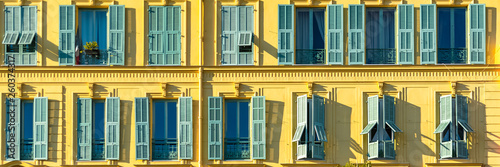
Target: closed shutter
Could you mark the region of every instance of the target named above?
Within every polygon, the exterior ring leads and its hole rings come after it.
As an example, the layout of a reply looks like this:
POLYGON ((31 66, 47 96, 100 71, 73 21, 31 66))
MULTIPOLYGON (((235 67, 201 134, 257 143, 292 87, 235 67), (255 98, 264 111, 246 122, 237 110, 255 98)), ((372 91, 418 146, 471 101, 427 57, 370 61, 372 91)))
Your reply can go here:
POLYGON ((348 22, 348 49, 349 65, 359 65, 364 64, 365 60, 365 30, 364 32, 365 26, 365 7, 362 3, 361 5, 349 5, 348 12, 349 12, 348 17, 349 21, 348 22))
POLYGON ((34 138, 33 145, 34 159, 37 160, 47 160, 48 144, 48 98, 46 97, 38 97, 34 98, 34 124, 33 122, 34 127, 33 132, 34 132, 33 136, 34 138))
POLYGON ((398 7, 398 42, 398 46, 399 64, 414 64, 414 4, 399 4, 398 7))
POLYGON ((444 142, 442 141, 443 135, 441 135, 440 150, 440 158, 449 158, 453 157, 453 143, 452 143, 455 136, 455 125, 454 127, 452 123, 451 125, 452 120, 453 104, 452 95, 448 95, 440 97, 440 124, 434 133, 438 132, 439 133, 443 133, 448 126, 450 126, 450 135, 451 141, 444 142))
POLYGON ((161 6, 150 6, 149 9, 149 64, 152 65, 164 65, 166 60, 165 59, 166 56, 165 51, 165 46, 164 42, 165 38, 165 29, 166 31, 165 24, 165 17, 166 13, 165 11, 165 7, 161 6))
POLYGON ((328 5, 327 10, 327 14, 328 18, 327 22, 328 28, 328 64, 344 65, 343 64, 343 47, 344 40, 343 23, 343 5, 328 5))
POLYGON ((485 4, 469 4, 469 22, 470 28, 469 37, 470 49, 469 47, 470 63, 473 64, 485 64, 486 62, 485 58, 486 54, 486 30, 485 32, 486 21, 485 4))
POLYGON ((108 33, 107 37, 108 37, 107 41, 108 51, 108 59, 109 65, 124 65, 125 49, 125 5, 110 5, 108 11, 108 33))
POLYGON ((252 134, 252 159, 266 159, 266 113, 265 96, 253 96, 251 100, 252 110, 252 134))
POLYGON ((295 47, 294 40, 294 14, 295 16, 294 9, 294 5, 278 5, 278 64, 283 65, 289 65, 294 64, 294 53, 295 47))
POLYGON ((120 101, 119 97, 108 97, 106 98, 105 125, 105 156, 107 160, 119 160, 119 153, 120 139, 119 141, 120 133, 120 101))
POLYGON ((59 9, 60 9, 59 14, 60 23, 59 28, 59 64, 62 65, 74 65, 75 61, 74 60, 76 47, 75 46, 75 6, 73 5, 61 5, 59 9))
POLYGON ((179 158, 180 159, 192 159, 193 157, 193 139, 192 116, 192 97, 180 97, 178 100, 178 121, 179 125, 177 126, 178 128, 178 144, 179 152, 178 150, 179 158))
POLYGON ((427 4, 425 5, 421 5, 420 14, 420 56, 421 64, 436 64, 437 55, 436 44, 436 4, 427 4))
POLYGON ((180 6, 167 6, 165 12, 166 23, 165 42, 166 45, 165 50, 166 57, 165 58, 165 64, 168 65, 180 65, 181 57, 181 31, 180 33, 181 27, 181 10, 180 6))
POLYGON ((310 131, 310 127, 307 126, 308 118, 308 110, 307 99, 307 95, 303 95, 298 97, 297 98, 297 129, 295 135, 293 139, 298 142, 297 143, 297 159, 302 159, 307 157, 308 134, 305 134, 304 131, 310 131), (305 140, 301 139, 305 138, 305 140))
POLYGON ((145 97, 140 97, 142 98, 137 97, 139 98, 135 98, 135 130, 136 136, 135 134, 136 144, 136 159, 138 159, 149 160, 150 139, 149 130, 150 132, 149 123, 149 98, 145 97))
MULTIPOLYGON (((468 123, 468 99, 466 96, 456 95, 456 110, 457 122, 456 127, 460 126, 467 132, 473 132, 473 130, 469 124, 468 123)), ((456 147, 457 157, 460 158, 468 158, 467 140, 465 139, 463 140, 457 140, 456 143, 456 147)), ((462 134, 457 134, 460 135, 462 134)))
POLYGON ((92 115, 92 99, 88 98, 79 98, 77 103, 78 107, 78 113, 77 117, 78 121, 77 120, 78 126, 78 143, 77 141, 78 149, 78 160, 91 160, 92 154, 92 120, 93 116, 92 115))
POLYGON ((384 95, 383 98, 384 104, 383 108, 384 116, 384 126, 383 124, 384 130, 387 125, 393 132, 402 132, 399 127, 395 124, 396 120, 395 119, 395 98, 391 96, 384 95))
POLYGON ((19 6, 6 6, 4 11, 5 13, 5 32, 2 44, 6 45, 7 44, 17 44, 18 39, 21 31, 21 7, 19 6))
POLYGON ((21 102, 19 98, 7 98, 6 101, 7 107, 7 111, 6 115, 7 117, 6 122, 7 120, 6 137, 6 147, 7 145, 6 154, 6 160, 12 161, 15 160, 20 160, 20 141, 21 131, 20 127, 21 119, 20 112, 21 114, 21 102))
POLYGON ((208 125, 208 159, 213 160, 222 160, 222 125, 222 97, 211 97, 211 95, 208 99, 208 109, 209 113, 208 120, 209 118, 208 125))
POLYGON ((237 20, 237 24, 238 24, 236 37, 235 44, 232 44, 239 48, 237 49, 236 48, 237 56, 237 64, 240 65, 252 65, 254 61, 253 58, 253 48, 252 50, 251 48, 252 52, 240 52, 239 47, 240 45, 240 41, 243 45, 243 43, 250 43, 249 47, 252 47, 251 43, 253 36, 253 28, 254 30, 253 22, 254 10, 253 6, 238 6, 238 10, 237 11, 238 15, 237 20))
POLYGON ((325 117, 324 98, 316 95, 312 95, 312 115, 313 127, 310 128, 313 137, 310 140, 313 146, 312 149, 312 158, 317 159, 324 159, 324 143, 322 142, 326 142, 326 136, 324 128, 325 121, 325 117))
POLYGON ((221 26, 222 31, 221 38, 222 43, 222 47, 221 56, 222 54, 221 64, 228 65, 236 65, 237 63, 237 47, 236 42, 237 36, 236 38, 237 32, 237 13, 238 7, 234 6, 223 6, 222 9, 222 28, 221 26))

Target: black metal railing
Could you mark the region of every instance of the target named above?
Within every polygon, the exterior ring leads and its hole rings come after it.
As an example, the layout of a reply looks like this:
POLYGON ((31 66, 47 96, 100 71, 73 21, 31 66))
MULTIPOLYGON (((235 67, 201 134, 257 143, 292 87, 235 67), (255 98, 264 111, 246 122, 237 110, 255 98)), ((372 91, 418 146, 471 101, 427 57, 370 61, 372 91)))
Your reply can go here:
POLYGON ((296 56, 297 56, 296 60, 296 64, 325 64, 326 60, 325 61, 325 56, 326 52, 325 49, 297 49, 296 52, 296 56))
POLYGON ((467 62, 467 48, 438 48, 438 64, 466 64, 467 62))
POLYGON ((82 51, 79 56, 78 66, 79 65, 107 65, 108 63, 108 54, 106 50, 97 50, 94 52, 95 51, 90 52, 82 51))
POLYGON ((249 138, 226 138, 225 141, 225 147, 224 156, 226 160, 231 159, 250 159, 250 143, 249 138))
POLYGON ((396 64, 396 49, 390 48, 388 49, 366 49, 366 64, 396 64))
POLYGON ((92 160, 104 160, 105 158, 105 140, 103 139, 94 139, 92 145, 92 160))
POLYGON ((177 160, 178 158, 177 145, 177 139, 173 138, 169 138, 171 139, 153 139, 153 148, 152 159, 155 160, 177 160))
POLYGON ((20 160, 33 160, 33 139, 23 139, 21 142, 20 160))

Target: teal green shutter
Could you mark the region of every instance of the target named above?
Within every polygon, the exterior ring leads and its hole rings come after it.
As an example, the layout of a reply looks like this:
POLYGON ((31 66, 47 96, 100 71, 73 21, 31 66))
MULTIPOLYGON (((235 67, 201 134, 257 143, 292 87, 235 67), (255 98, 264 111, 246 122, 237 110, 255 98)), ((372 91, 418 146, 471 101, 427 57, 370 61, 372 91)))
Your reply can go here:
POLYGON ((266 113, 265 96, 253 96, 251 100, 252 110, 252 133, 251 131, 252 137, 252 159, 266 159, 266 118, 265 120, 266 113))
POLYGON ((18 39, 21 32, 21 7, 19 6, 6 6, 4 11, 5 13, 5 32, 2 44, 6 45, 7 44, 17 44, 18 39))
POLYGON ((486 54, 486 21, 485 4, 469 4, 469 22, 470 28, 469 37, 470 49, 469 47, 470 64, 485 64, 486 62, 485 58, 486 54))
MULTIPOLYGON (((371 132, 372 128, 376 126, 377 127, 377 131, 383 127, 383 126, 380 125, 379 110, 379 99, 378 95, 374 95, 376 96, 372 96, 368 97, 367 108, 368 106, 368 124, 363 131, 364 133, 365 129, 369 135, 368 136, 368 141, 373 132, 371 132), (372 127, 370 128, 368 130, 368 127, 372 127)), ((384 148, 383 144, 381 141, 371 142, 369 140, 368 145, 368 157, 369 159, 378 158, 382 155, 379 154, 382 153, 384 148)), ((376 139, 380 137, 376 136, 376 139)), ((377 135, 377 133, 376 134, 373 135, 377 135)))
POLYGON ((125 5, 110 5, 108 11, 108 33, 107 37, 108 37, 107 43, 108 59, 109 65, 124 65, 125 53, 125 5))
POLYGON ((365 30, 364 32, 365 26, 365 8, 364 4, 356 5, 350 4, 348 10, 349 14, 348 15, 348 49, 349 65, 361 65, 365 63, 365 30))
POLYGON ((221 64, 228 65, 236 65, 237 63, 237 47, 236 42, 237 36, 236 38, 237 30, 237 12, 238 8, 235 6, 223 6, 222 9, 222 28, 221 26, 222 31, 221 38, 222 45, 221 56, 222 54, 221 60, 221 64))
POLYGON ((33 145, 34 159, 37 160, 47 160, 48 134, 48 98, 46 97, 38 97, 34 98, 34 116, 33 139, 34 137, 33 145))
POLYGON ((312 158, 317 159, 324 159, 325 154, 324 153, 324 143, 322 143, 326 141, 326 135, 324 131, 325 117, 324 98, 316 95, 312 95, 312 117, 313 127, 309 128, 311 133, 312 139, 311 137, 310 141, 312 144, 312 158), (320 142, 321 143, 315 143, 317 137, 320 142))
POLYGON ((211 160, 222 160, 222 132, 223 134, 222 127, 222 97, 214 97, 210 96, 208 99, 208 120, 209 118, 208 125, 208 159, 211 160))
POLYGON ((304 95, 297 97, 297 130, 295 134, 294 139, 297 138, 297 159, 300 159, 307 158, 307 154, 308 150, 307 148, 308 138, 308 134, 304 134, 303 132, 307 129, 311 129, 311 128, 307 126, 308 118, 308 110, 307 99, 307 95, 304 95), (304 141, 300 139, 304 136, 301 135, 305 135, 305 141, 304 141))
POLYGON ((344 37, 343 20, 343 5, 339 4, 341 5, 328 5, 327 10, 327 14, 328 18, 327 22, 328 28, 328 38, 327 36, 328 42, 328 64, 344 65, 343 64, 343 50, 344 37))
POLYGON ((384 123, 383 126, 385 130, 386 125, 387 126, 392 129, 393 132, 402 132, 402 130, 395 124, 396 120, 395 115, 395 98, 391 96, 384 95, 383 98, 384 103, 383 104, 384 123))
POLYGON ((59 28, 59 65, 74 65, 75 61, 74 61, 76 45, 75 44, 75 5, 62 5, 58 8, 60 9, 59 14, 60 23, 59 28))
POLYGON ((383 155, 385 159, 389 159, 394 160, 396 155, 395 152, 394 143, 391 139, 390 141, 383 141, 384 147, 383 149, 384 155, 383 155))
POLYGON ((398 42, 398 46, 399 64, 414 64, 414 4, 399 4, 398 7, 398 42))
POLYGON ((379 123, 379 104, 378 95, 374 96, 372 96, 368 97, 367 103, 367 107, 368 111, 367 110, 368 118, 368 123, 366 127, 362 130, 361 134, 368 134, 371 130, 373 128, 379 123))
POLYGON ((166 43, 165 49, 165 53, 166 55, 165 60, 165 64, 168 65, 180 65, 181 59, 181 7, 179 6, 166 6, 165 15, 166 20, 165 45, 166 43))
POLYGON ((421 5, 420 14, 420 56, 421 64, 436 64, 437 55, 436 42, 436 4, 427 4, 425 5, 421 5))
POLYGON ((120 139, 119 141, 120 133, 120 101, 119 97, 108 97, 106 98, 105 125, 105 158, 108 160, 119 160, 119 153, 120 139))
POLYGON ((295 47, 294 40, 295 42, 294 35, 294 14, 295 16, 294 9, 294 5, 278 5, 278 65, 290 65, 294 64, 294 53, 295 47))
POLYGON ((7 115, 6 124, 6 147, 7 145, 6 154, 6 160, 11 161, 16 160, 20 160, 20 149, 21 131, 20 127, 21 119, 20 112, 21 114, 21 102, 19 98, 7 98, 6 101, 7 107, 6 111, 7 109, 6 117, 7 115))
MULTIPOLYGON (((456 127, 461 126, 463 127, 466 132, 474 132, 468 123, 468 101, 467 97, 459 95, 456 95, 455 99, 456 99, 455 107, 456 109, 457 122, 455 125, 456 127)), ((456 143, 456 154, 458 158, 468 158, 467 141, 466 139, 462 140, 457 140, 456 143)))
POLYGON ((33 40, 35 37, 37 29, 37 6, 22 6, 22 31, 18 44, 31 44, 33 40))
POLYGON ((142 98, 137 97, 136 99, 135 97, 135 128, 136 150, 136 159, 149 160, 150 145, 149 142, 150 138, 149 131, 150 131, 149 124, 149 98, 145 97, 140 97, 142 98))
POLYGON ((193 157, 193 144, 192 111, 192 97, 180 97, 178 100, 178 106, 179 104, 178 111, 178 132, 178 155, 179 159, 192 159, 193 157))
POLYGON ((452 122, 453 102, 452 97, 451 95, 448 95, 440 97, 440 124, 436 130, 437 132, 441 133, 440 152, 440 158, 449 158, 453 157, 453 141, 455 138, 455 130, 454 125, 449 123, 452 122), (442 132, 449 126, 450 126, 450 141, 444 142, 442 141, 443 137, 443 136, 442 132))
POLYGON ((77 103, 78 107, 78 131, 78 143, 77 141, 78 149, 78 160, 91 160, 92 154, 92 117, 93 119, 92 112, 92 99, 88 98, 79 98, 77 103))
POLYGON ((166 30, 165 17, 166 13, 165 12, 165 7, 161 6, 150 6, 149 9, 149 61, 149 65, 164 65, 165 63, 165 58, 166 56, 165 51, 165 47, 164 43, 166 30))
POLYGON ((253 37, 253 28, 254 30, 253 22, 254 10, 253 6, 238 6, 237 9, 237 26, 237 31, 235 40, 233 45, 234 45, 239 48, 237 49, 236 50, 237 54, 236 61, 238 65, 253 65, 254 60, 253 57, 253 48, 252 50, 251 48, 252 52, 240 52, 239 49, 240 43, 244 44, 250 41, 250 45, 248 46, 252 47, 251 42, 251 41, 253 37))

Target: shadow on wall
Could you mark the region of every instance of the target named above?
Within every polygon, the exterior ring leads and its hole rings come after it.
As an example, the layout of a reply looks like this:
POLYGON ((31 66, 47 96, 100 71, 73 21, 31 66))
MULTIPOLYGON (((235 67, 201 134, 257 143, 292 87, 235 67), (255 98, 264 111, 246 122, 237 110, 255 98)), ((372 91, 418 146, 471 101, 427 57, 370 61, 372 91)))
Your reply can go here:
POLYGON ((486 58, 486 63, 493 64, 497 61, 497 62, 499 61, 494 59, 500 59, 500 58, 496 58, 497 53, 500 52, 500 48, 497 47, 496 39, 497 23, 496 25, 497 19, 497 13, 496 8, 492 7, 486 7, 486 45, 487 49, 486 58))
MULTIPOLYGON (((125 14, 126 12, 125 21, 126 25, 125 30, 125 43, 126 41, 125 48, 125 65, 128 66, 134 66, 136 65, 137 53, 137 45, 136 30, 137 32, 136 25, 136 9, 130 8, 125 8, 125 14)), ((143 56, 146 57, 148 56, 143 56)))
MULTIPOLYGON (((355 160, 355 152, 362 155, 362 149, 360 145, 355 140, 351 138, 352 134, 357 132, 351 132, 352 109, 351 107, 344 105, 332 100, 331 102, 331 106, 334 106, 333 113, 334 111, 334 120, 336 120, 335 124, 334 135, 330 135, 330 139, 333 139, 334 143, 335 149, 334 153, 339 153, 335 155, 335 161, 336 163, 343 164, 350 161, 351 158, 355 160)), ((337 99, 337 97, 334 98, 337 99)), ((328 131, 331 132, 333 131, 328 131)))
MULTIPOLYGON (((481 87, 476 87, 469 99, 468 113, 469 115, 469 123, 472 127, 475 132, 473 133, 469 133, 467 137, 468 139, 469 159, 475 158, 477 162, 488 164, 489 156, 492 153, 496 154, 500 154, 500 145, 496 141, 500 140, 500 136, 496 133, 489 132, 487 126, 493 126, 486 119, 488 115, 486 113, 486 108, 485 104, 479 102, 486 99, 479 99, 486 96, 480 94, 485 91, 480 88, 481 87), (484 157, 484 162, 481 161, 484 157), (478 144, 472 145, 475 143, 480 143, 478 144)), ((491 123, 496 123, 495 121, 491 123)))
POLYGON ((266 117, 267 121, 266 124, 267 128, 266 135, 267 136, 266 143, 266 162, 270 162, 279 163, 280 148, 280 144, 282 131, 282 127, 284 108, 284 102, 278 101, 266 100, 266 117))
POLYGON ((136 134, 132 134, 132 129, 130 128, 135 128, 132 124, 132 112, 134 111, 132 105, 133 107, 133 101, 127 100, 120 100, 120 111, 121 109, 120 116, 121 124, 122 126, 120 134, 120 151, 121 155, 119 156, 119 160, 120 162, 129 163, 130 161, 130 154, 134 155, 136 154, 130 151, 136 149, 131 147, 135 147, 135 143, 131 142, 134 135, 136 134), (124 128, 124 127, 128 127, 129 128, 124 128))

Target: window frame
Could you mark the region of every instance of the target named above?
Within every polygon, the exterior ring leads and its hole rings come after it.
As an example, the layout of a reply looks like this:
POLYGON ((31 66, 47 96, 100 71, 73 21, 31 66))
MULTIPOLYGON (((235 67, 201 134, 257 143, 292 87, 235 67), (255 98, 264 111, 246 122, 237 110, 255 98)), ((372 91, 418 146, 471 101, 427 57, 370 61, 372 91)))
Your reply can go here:
POLYGON ((251 103, 250 99, 224 99, 223 104, 223 112, 222 116, 223 128, 223 134, 222 138, 223 144, 223 156, 224 154, 223 160, 252 160, 252 157, 246 158, 230 159, 226 158, 226 147, 225 149, 226 143, 226 130, 228 125, 227 122, 227 114, 228 110, 229 112, 227 105, 229 103, 236 103, 237 105, 236 109, 237 115, 237 135, 236 139, 239 144, 241 138, 240 136, 240 132, 241 128, 240 127, 240 123, 241 119, 240 114, 241 113, 240 108, 241 103, 248 103, 248 150, 250 154, 251 152, 252 141, 251 134, 251 122, 252 124, 251 115, 251 103))
MULTIPOLYGON (((75 28, 75 38, 77 38, 75 42, 75 46, 79 48, 78 58, 77 58, 75 53, 74 61, 74 65, 77 66, 109 66, 108 51, 108 46, 107 46, 109 38, 108 33, 108 28, 106 28, 106 30, 104 34, 106 34, 106 48, 102 48, 101 45, 103 45, 98 43, 99 48, 98 51, 100 52, 99 61, 103 61, 104 64, 98 64, 100 63, 94 64, 82 64, 82 58, 85 54, 83 53, 85 49, 84 47, 85 45, 82 38, 82 32, 80 31, 83 31, 81 27, 82 25, 82 17, 81 12, 89 11, 93 11, 94 16, 93 20, 94 26, 97 26, 96 21, 96 11, 105 11, 107 17, 105 18, 106 20, 106 27, 110 27, 109 26, 109 13, 109 9, 99 8, 84 8, 76 6, 75 7, 75 22, 78 23, 75 28), (81 47, 77 44, 81 42, 81 47)), ((98 36, 99 32, 97 31, 93 35, 94 37, 98 36)), ((93 58, 92 61, 96 61, 93 58)))
POLYGON ((314 49, 314 27, 313 29, 315 23, 311 24, 309 27, 309 32, 306 32, 310 35, 308 39, 309 43, 308 49, 298 49, 298 45, 299 43, 297 39, 299 35, 297 24, 292 25, 295 31, 294 40, 295 47, 294 48, 294 65, 327 65, 328 63, 327 57, 328 55, 328 46, 327 44, 328 40, 328 36, 329 30, 327 26, 328 26, 328 11, 327 7, 315 7, 310 6, 306 7, 296 7, 293 14, 294 16, 293 18, 295 23, 298 23, 299 18, 298 17, 299 12, 308 12, 309 14, 309 23, 314 22, 314 12, 323 12, 324 20, 323 24, 324 24, 323 30, 324 28, 323 43, 323 48, 321 49, 314 49), (301 50, 322 50, 323 56, 323 63, 313 64, 299 64, 297 63, 299 58, 298 51, 301 50))
POLYGON ((104 130, 103 133, 102 143, 98 143, 103 145, 103 152, 102 150, 103 155, 103 159, 93 159, 93 156, 91 156, 91 160, 89 161, 97 161, 106 160, 105 153, 106 142, 105 141, 106 136, 105 132, 106 126, 106 120, 105 115, 106 111, 106 104, 105 100, 101 99, 92 99, 92 131, 91 136, 92 134, 91 141, 92 142, 91 147, 92 154, 90 155, 93 155, 94 151, 94 147, 97 143, 96 144, 96 139, 94 135, 95 135, 96 131, 96 123, 97 125, 96 116, 96 103, 102 103, 104 107, 103 113, 102 113, 104 117, 103 118, 104 121, 102 126, 104 130))
MULTIPOLYGON (((25 122, 25 117, 26 113, 25 106, 26 103, 31 103, 33 107, 33 109, 31 112, 33 120, 32 121, 32 128, 34 128, 34 121, 35 117, 34 112, 34 100, 30 99, 29 100, 25 100, 21 99, 20 102, 21 104, 20 109, 21 107, 20 117, 21 119, 19 125, 20 123, 21 132, 20 151, 20 155, 22 155, 23 151, 22 151, 25 144, 25 137, 24 137, 26 129, 25 122)), ((30 161, 34 160, 34 152, 33 148, 34 142, 34 129, 32 129, 32 136, 31 141, 32 148, 31 155, 31 159, 23 159, 23 156, 20 156, 20 161, 30 161)))
MULTIPOLYGON (((365 47, 364 46, 365 52, 365 60, 364 65, 399 65, 398 55, 397 53, 399 50, 397 46, 399 41, 398 36, 398 18, 399 8, 395 7, 366 7, 365 5, 365 28, 365 39, 364 43, 365 47), (380 23, 386 24, 385 23, 382 18, 383 16, 383 12, 386 11, 391 10, 393 13, 393 20, 392 20, 394 24, 393 29, 394 33, 392 33, 392 38, 394 42, 392 48, 388 47, 389 48, 368 48, 368 35, 367 18, 369 10, 373 10, 377 8, 376 12, 377 10, 379 14, 379 19, 377 25, 379 25, 379 30, 379 32, 373 32, 376 33, 381 34, 383 33, 381 33, 384 29, 380 27, 380 26, 384 26, 380 23), (394 59, 394 63, 369 63, 368 58, 368 50, 371 49, 392 49, 394 50, 393 55, 394 59)), ((388 60, 384 60, 384 62, 388 62, 388 60)), ((390 35, 390 32, 389 34, 386 35, 390 35)), ((378 57, 379 55, 375 56, 378 57)))
MULTIPOLYGON (((17 66, 37 66, 38 57, 37 34, 38 29, 37 27, 35 31, 23 30, 23 26, 25 19, 24 9, 25 10, 29 10, 28 6, 29 7, 33 7, 38 8, 37 6, 31 6, 28 5, 24 6, 19 6, 20 8, 20 27, 21 25, 20 30, 19 32, 15 31, 8 31, 4 30, 5 36, 9 33, 17 33, 14 35, 17 35, 17 39, 14 44, 3 44, 3 37, 2 40, 2 44, 4 48, 4 52, 3 52, 5 56, 4 60, 4 64, 8 66, 9 62, 8 54, 14 54, 18 55, 19 59, 22 56, 29 54, 34 54, 34 64, 14 64, 17 66), (21 37, 27 33, 34 33, 33 39, 32 39, 30 44, 19 44, 20 41, 21 43, 21 37), (8 52, 8 46, 10 45, 17 45, 19 50, 16 52, 8 52), (33 48, 34 52, 24 52, 24 47, 28 47, 33 46, 33 48)), ((37 20, 35 20, 35 24, 38 24, 38 14, 34 13, 37 20)), ((4 8, 6 7, 8 6, 4 6, 4 8)), ((31 16, 26 16, 29 17, 31 16)))
POLYGON ((150 156, 150 160, 153 161, 178 161, 179 159, 178 153, 179 151, 179 140, 177 134, 179 133, 178 130, 179 123, 177 119, 179 115, 177 113, 179 105, 177 99, 151 99, 151 106, 152 104, 151 110, 149 115, 150 117, 150 130, 151 128, 150 139, 151 141, 149 146, 150 148, 151 155, 150 156), (155 136, 155 127, 156 123, 154 117, 156 113, 156 110, 155 103, 159 103, 157 102, 163 103, 165 107, 163 111, 165 115, 165 136, 164 141, 165 139, 168 144, 168 140, 173 138, 168 138, 168 131, 173 129, 169 129, 168 122, 168 118, 169 112, 174 112, 176 116, 176 126, 174 130, 176 131, 175 143, 177 155, 175 159, 154 159, 154 155, 155 140, 162 140, 160 139, 155 139, 154 134, 155 136), (175 103, 176 109, 173 111, 169 111, 168 107, 168 103, 175 103))
MULTIPOLYGON (((442 7, 436 6, 436 14, 435 12, 436 20, 436 26, 435 24, 436 32, 436 37, 435 41, 436 49, 436 64, 451 65, 466 65, 471 64, 469 61, 470 56, 469 53, 469 49, 471 49, 469 46, 469 35, 468 35, 470 31, 469 28, 470 21, 469 17, 468 12, 471 9, 467 6, 468 7, 461 7, 457 6, 451 7, 442 7), (439 44, 440 39, 439 41, 440 18, 439 13, 440 13, 440 9, 450 9, 450 27, 455 27, 455 20, 453 19, 455 15, 454 12, 457 9, 465 9, 464 15, 465 15, 464 27, 465 33, 463 34, 465 41, 465 47, 463 48, 462 49, 465 49, 465 58, 464 63, 452 63, 454 62, 440 63, 439 60, 439 53, 440 47, 439 44)), ((455 45, 455 42, 454 37, 456 36, 453 28, 450 28, 450 40, 450 48, 441 48, 442 49, 460 49, 454 46, 451 46, 452 44, 455 45)))

